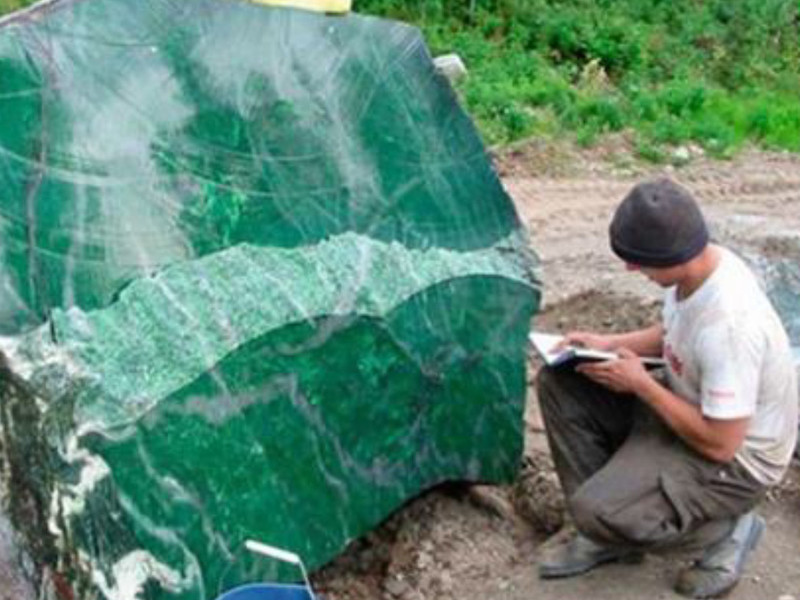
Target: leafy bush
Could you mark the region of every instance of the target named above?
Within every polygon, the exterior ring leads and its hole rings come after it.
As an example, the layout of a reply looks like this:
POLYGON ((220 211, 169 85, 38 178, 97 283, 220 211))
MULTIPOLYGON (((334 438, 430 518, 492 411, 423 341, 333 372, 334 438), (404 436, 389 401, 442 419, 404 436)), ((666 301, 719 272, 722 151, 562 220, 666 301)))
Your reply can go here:
POLYGON ((36 0, 0 0, 0 15, 2 15, 26 6, 31 4, 36 0))
POLYGON ((728 156, 749 140, 767 147, 800 151, 800 4, 795 0, 520 0, 354 0, 357 11, 404 19, 421 27, 434 53, 458 52, 472 73, 458 88, 489 143, 503 143, 534 134, 574 135, 580 143, 591 143, 606 131, 634 130, 640 154, 654 160, 665 157, 664 145, 695 142, 718 156, 728 156))

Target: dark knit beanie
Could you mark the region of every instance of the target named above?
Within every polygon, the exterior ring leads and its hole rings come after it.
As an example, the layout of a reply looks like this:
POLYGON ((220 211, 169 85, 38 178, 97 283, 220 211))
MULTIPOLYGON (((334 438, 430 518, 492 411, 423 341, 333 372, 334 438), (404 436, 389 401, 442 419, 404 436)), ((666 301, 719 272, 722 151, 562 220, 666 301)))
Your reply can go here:
POLYGON ((708 245, 709 237, 704 218, 694 199, 687 190, 667 178, 636 185, 617 208, 609 228, 610 242, 613 252, 627 263, 648 267, 669 267, 683 263, 697 256, 708 245))

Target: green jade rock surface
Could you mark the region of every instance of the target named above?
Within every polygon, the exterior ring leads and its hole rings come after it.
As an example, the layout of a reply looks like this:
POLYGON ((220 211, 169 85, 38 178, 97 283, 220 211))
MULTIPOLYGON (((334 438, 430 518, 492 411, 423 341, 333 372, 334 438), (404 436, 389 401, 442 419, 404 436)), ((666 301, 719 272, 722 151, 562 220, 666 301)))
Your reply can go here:
POLYGON ((523 443, 526 335, 541 296, 527 239, 478 137, 448 84, 435 70, 418 31, 406 25, 354 14, 338 17, 229 0, 55 0, 0 20, 0 331, 7 364, 0 365, 0 417, 4 531, 13 526, 14 561, 41 599, 210 600, 239 583, 298 579, 298 572, 245 551, 244 540, 255 539, 298 553, 311 569, 321 566, 419 492, 447 480, 507 482, 515 475, 523 443))

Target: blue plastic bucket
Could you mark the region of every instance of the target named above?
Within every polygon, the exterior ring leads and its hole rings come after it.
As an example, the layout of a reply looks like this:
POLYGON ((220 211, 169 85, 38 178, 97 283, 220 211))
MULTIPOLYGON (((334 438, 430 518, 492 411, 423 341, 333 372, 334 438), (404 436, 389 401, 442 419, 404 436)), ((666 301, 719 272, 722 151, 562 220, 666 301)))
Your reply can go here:
POLYGON ((230 590, 221 596, 216 600, 314 600, 314 597, 307 587, 299 585, 275 584, 249 584, 230 590))

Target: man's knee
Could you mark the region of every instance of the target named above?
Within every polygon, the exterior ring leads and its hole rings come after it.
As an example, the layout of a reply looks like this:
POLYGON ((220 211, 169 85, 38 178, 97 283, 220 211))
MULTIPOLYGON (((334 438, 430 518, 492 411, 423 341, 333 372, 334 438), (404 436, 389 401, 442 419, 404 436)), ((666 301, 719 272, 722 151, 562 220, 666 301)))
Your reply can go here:
POLYGON ((535 379, 536 389, 541 390, 543 389, 548 390, 552 386, 555 375, 554 370, 550 367, 544 366, 539 369, 535 379))
POLYGON ((551 367, 543 366, 539 371, 535 379, 535 387, 537 392, 537 396, 541 404, 546 404, 558 399, 562 395, 561 391, 563 387, 562 381, 564 376, 563 371, 551 367))

